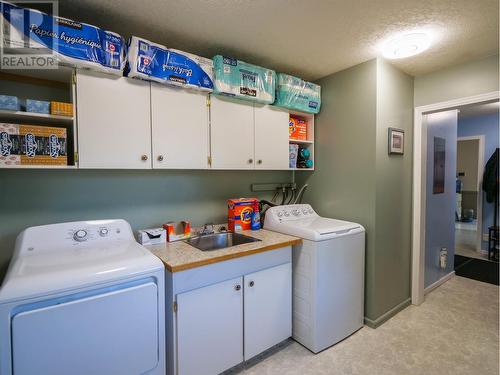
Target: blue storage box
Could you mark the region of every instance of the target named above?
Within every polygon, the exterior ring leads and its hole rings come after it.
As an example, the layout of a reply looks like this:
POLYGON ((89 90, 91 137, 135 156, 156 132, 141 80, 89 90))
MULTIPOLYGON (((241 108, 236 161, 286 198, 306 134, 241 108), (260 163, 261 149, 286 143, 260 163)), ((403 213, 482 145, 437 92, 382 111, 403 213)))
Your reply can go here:
POLYGON ((50 102, 46 101, 27 99, 26 102, 26 112, 33 112, 38 113, 49 114, 50 112, 50 102))
POLYGON ((4 95, 0 95, 0 110, 5 110, 18 111, 20 110, 20 106, 18 98, 16 96, 4 95))

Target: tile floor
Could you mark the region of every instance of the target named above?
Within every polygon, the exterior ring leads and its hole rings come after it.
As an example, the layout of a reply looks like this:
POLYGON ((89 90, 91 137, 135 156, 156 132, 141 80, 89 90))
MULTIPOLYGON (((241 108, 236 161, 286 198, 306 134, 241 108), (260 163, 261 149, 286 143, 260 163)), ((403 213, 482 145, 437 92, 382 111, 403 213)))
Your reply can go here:
POLYGON ((296 342, 291 341, 279 351, 243 369, 233 372, 248 375, 265 375, 321 374, 336 375, 456 375, 499 375, 499 325, 498 314, 499 290, 496 286, 456 276, 426 296, 426 301, 420 306, 410 306, 375 330, 365 327, 344 341, 318 354, 314 355, 296 342))

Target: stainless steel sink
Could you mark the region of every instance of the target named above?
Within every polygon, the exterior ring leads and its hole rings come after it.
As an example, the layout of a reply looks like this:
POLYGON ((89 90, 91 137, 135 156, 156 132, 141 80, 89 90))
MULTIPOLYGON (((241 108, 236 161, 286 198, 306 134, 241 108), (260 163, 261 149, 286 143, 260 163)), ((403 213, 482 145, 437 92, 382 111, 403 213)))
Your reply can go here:
POLYGON ((238 233, 226 232, 222 233, 218 233, 198 236, 189 239, 185 241, 192 246, 202 251, 209 251, 221 249, 242 244, 256 242, 261 240, 238 233))

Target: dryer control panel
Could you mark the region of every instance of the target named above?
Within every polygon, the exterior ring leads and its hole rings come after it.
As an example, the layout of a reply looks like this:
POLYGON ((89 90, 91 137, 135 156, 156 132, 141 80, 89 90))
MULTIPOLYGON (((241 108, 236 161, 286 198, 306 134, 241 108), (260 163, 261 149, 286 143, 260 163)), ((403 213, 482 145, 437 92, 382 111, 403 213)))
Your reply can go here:
POLYGON ((73 246, 95 246, 102 245, 106 243, 121 241, 135 241, 130 225, 124 220, 117 219, 109 220, 81 221, 47 225, 27 228, 19 237, 17 245, 21 254, 29 255, 37 253, 54 251, 63 248, 69 248, 73 246))

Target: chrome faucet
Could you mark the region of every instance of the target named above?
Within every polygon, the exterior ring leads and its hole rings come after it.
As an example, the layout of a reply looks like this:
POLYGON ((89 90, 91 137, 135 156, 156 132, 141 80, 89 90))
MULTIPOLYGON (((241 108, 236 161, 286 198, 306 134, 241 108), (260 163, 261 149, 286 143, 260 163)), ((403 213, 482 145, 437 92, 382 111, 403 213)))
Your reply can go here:
POLYGON ((200 236, 213 234, 215 233, 214 228, 214 227, 213 223, 208 223, 204 224, 203 228, 199 233, 200 236))

